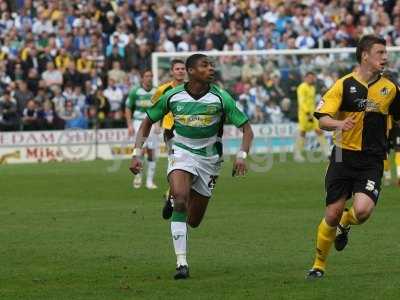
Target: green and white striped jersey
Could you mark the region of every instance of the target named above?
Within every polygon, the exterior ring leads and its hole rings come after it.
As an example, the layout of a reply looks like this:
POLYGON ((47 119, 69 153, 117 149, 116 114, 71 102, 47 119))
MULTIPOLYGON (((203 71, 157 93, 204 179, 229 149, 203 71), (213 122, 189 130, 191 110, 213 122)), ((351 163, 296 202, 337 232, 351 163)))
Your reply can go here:
POLYGON ((143 120, 146 116, 146 109, 150 107, 152 105, 151 98, 152 98, 154 94, 156 89, 152 88, 150 91, 146 91, 142 86, 138 86, 131 89, 126 100, 125 106, 133 111, 133 120, 143 120))
POLYGON ((187 91, 184 85, 180 85, 170 90, 160 97, 159 101, 151 107, 147 109, 147 115, 152 122, 156 122, 162 119, 168 112, 172 112, 174 120, 174 136, 173 141, 174 145, 187 150, 193 153, 205 156, 211 156, 219 154, 218 143, 219 139, 222 135, 223 125, 226 119, 237 127, 244 125, 248 120, 247 116, 237 108, 235 101, 227 92, 216 85, 212 84, 209 91, 205 95, 198 99, 193 98, 187 91))

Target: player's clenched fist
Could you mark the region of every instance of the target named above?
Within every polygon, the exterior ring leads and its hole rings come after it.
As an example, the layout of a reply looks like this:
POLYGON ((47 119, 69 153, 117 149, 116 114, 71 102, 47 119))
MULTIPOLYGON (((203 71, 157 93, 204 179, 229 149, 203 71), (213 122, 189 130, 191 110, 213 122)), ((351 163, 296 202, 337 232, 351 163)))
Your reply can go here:
POLYGON ((142 163, 140 159, 138 157, 134 156, 131 161, 130 168, 129 168, 132 173, 136 175, 136 174, 140 173, 140 172, 142 168, 142 163))
POLYGON ((142 161, 143 151, 139 147, 134 148, 132 155, 133 154, 130 166, 129 168, 132 173, 136 175, 136 174, 140 173, 140 172, 142 168, 142 161))
POLYGON ((350 130, 354 127, 355 123, 354 119, 352 117, 348 117, 342 121, 340 121, 340 125, 339 123, 338 129, 343 130, 345 131, 350 130))

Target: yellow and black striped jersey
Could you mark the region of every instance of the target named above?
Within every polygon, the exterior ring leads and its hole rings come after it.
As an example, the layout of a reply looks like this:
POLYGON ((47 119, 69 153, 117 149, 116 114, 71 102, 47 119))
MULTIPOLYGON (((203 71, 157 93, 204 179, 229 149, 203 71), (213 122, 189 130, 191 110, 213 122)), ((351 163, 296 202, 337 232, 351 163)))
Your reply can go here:
POLYGON ((339 79, 324 95, 314 114, 317 119, 327 114, 335 119, 342 120, 351 116, 355 122, 355 126, 350 130, 341 132, 340 136, 335 132, 335 144, 344 149, 364 152, 368 154, 379 156, 384 156, 387 146, 387 118, 390 113, 396 121, 400 119, 400 95, 399 88, 395 82, 389 77, 382 75, 378 76, 373 82, 367 83, 358 78, 356 73, 353 72, 339 79))

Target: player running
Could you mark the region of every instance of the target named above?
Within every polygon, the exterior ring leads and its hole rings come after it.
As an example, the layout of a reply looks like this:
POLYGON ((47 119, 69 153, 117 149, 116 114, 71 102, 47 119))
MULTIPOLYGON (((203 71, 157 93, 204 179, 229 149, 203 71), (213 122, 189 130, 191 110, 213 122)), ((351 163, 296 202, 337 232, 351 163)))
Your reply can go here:
POLYGON ((304 82, 299 85, 297 89, 298 109, 299 135, 296 142, 295 146, 294 155, 294 160, 298 162, 304 162, 305 158, 302 156, 302 152, 304 149, 306 133, 311 131, 315 131, 322 151, 325 156, 329 156, 329 148, 328 143, 324 135, 322 130, 319 128, 317 119, 313 115, 315 110, 316 92, 315 84, 316 80, 316 75, 312 72, 307 72, 304 78, 304 82))
MULTIPOLYGON (((141 123, 146 116, 146 109, 152 105, 151 99, 155 93, 155 89, 152 85, 152 72, 149 70, 145 70, 142 74, 141 85, 137 87, 133 87, 130 91, 127 98, 125 108, 125 114, 129 136, 133 136, 138 130, 141 123)), ((147 169, 146 188, 151 189, 156 189, 157 187, 154 183, 154 177, 156 165, 156 161, 155 157, 159 139, 158 134, 159 129, 156 126, 151 132, 142 150, 147 153, 147 169)), ((140 188, 142 184, 142 174, 140 173, 134 177, 133 184, 133 188, 140 188)))
POLYGON ((171 224, 171 231, 174 248, 177 259, 175 279, 184 279, 189 277, 189 270, 186 256, 187 242, 187 224, 192 227, 198 227, 202 220, 218 176, 222 160, 222 147, 221 140, 224 121, 228 120, 243 131, 242 143, 233 165, 233 172, 237 175, 243 175, 247 172, 245 160, 253 138, 253 134, 246 115, 237 108, 235 102, 227 92, 212 83, 215 73, 214 66, 206 55, 200 54, 194 54, 187 59, 186 68, 189 78, 189 82, 172 89, 162 96, 156 104, 147 110, 147 116, 143 121, 139 130, 130 169, 135 174, 140 172, 142 165, 140 157, 142 152, 143 138, 147 137, 153 124, 162 119, 168 112, 172 113, 174 120, 172 147, 169 158, 167 175, 171 192, 174 198, 174 203, 171 224))
POLYGON ((356 51, 356 56, 359 66, 355 71, 341 78, 326 92, 314 115, 319 119, 320 127, 327 130, 336 130, 335 137, 335 146, 332 152, 328 169, 325 176, 326 198, 326 204, 325 215, 318 228, 315 260, 311 270, 307 273, 307 278, 313 279, 323 277, 325 271, 329 251, 334 241, 336 250, 342 251, 347 245, 350 226, 364 223, 371 215, 379 198, 383 168, 383 161, 386 157, 387 143, 387 117, 390 112, 396 122, 400 120, 400 92, 396 84, 389 78, 382 75, 387 59, 386 41, 378 36, 366 35, 359 41, 356 51), (351 209, 345 209, 347 199, 354 197, 351 209))
MULTIPOLYGON (((184 61, 179 59, 175 59, 171 61, 170 73, 173 80, 160 85, 157 89, 152 99, 153 103, 157 102, 161 96, 171 89, 183 83, 186 75, 186 70, 184 61)), ((163 136, 168 152, 170 148, 169 144, 173 134, 172 132, 173 130, 174 121, 171 111, 161 120, 161 126, 164 130, 163 136)), ((173 198, 170 194, 168 189, 164 195, 165 203, 162 212, 162 216, 164 219, 168 219, 172 216, 173 206, 173 198)))

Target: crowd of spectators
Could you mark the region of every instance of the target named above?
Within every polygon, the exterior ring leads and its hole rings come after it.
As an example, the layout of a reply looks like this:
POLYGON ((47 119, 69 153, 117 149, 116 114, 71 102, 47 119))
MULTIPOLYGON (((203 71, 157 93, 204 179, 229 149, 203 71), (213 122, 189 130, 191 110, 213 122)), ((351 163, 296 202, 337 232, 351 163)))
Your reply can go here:
MULTIPOLYGON (((302 1, 252 0, 247 1, 233 0, 206 1, 202 0, 155 1, 151 0, 0 0, 0 130, 19 130, 56 129, 72 127, 90 128, 94 126, 105 127, 125 127, 123 112, 124 100, 130 88, 139 83, 141 71, 151 68, 151 55, 152 51, 171 52, 209 50, 298 49, 352 47, 362 34, 376 33, 384 37, 389 45, 400 45, 400 1, 346 0, 306 0, 302 1)), ((231 90, 240 105, 250 116, 254 123, 276 122, 295 119, 296 87, 309 66, 316 66, 322 91, 341 73, 320 67, 332 62, 331 56, 320 56, 307 63, 307 57, 299 61, 292 57, 285 60, 268 62, 256 56, 241 57, 225 56, 218 61, 219 83, 231 90)))

